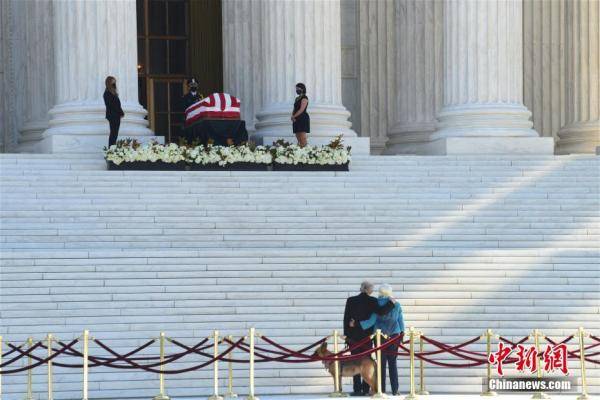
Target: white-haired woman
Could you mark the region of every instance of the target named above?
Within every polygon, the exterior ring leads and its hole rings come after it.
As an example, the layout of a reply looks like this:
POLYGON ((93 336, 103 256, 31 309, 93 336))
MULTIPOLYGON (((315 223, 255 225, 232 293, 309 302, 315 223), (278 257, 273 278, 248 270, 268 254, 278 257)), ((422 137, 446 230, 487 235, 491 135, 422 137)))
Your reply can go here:
MULTIPOLYGON (((382 315, 372 314, 369 319, 360 321, 361 327, 364 329, 374 328, 375 329, 381 329, 382 333, 390 337, 390 340, 404 332, 404 324, 402 310, 399 302, 395 302, 394 308, 389 313, 382 315)), ((390 382, 392 390, 392 394, 396 395, 398 391, 397 355, 398 345, 394 344, 385 349, 382 353, 382 365, 381 369, 382 373, 382 392, 385 392, 386 380, 386 363, 389 369, 390 382)), ((388 284, 380 285, 379 292, 378 303, 381 305, 387 303, 393 295, 393 290, 392 286, 388 284)))

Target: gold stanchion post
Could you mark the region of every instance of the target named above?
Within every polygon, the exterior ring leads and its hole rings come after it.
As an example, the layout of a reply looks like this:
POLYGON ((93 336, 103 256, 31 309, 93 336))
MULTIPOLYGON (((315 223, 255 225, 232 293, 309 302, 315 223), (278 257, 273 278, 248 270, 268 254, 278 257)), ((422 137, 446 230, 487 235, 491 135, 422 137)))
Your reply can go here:
POLYGON ((255 396, 255 385, 254 378, 255 380, 254 359, 255 333, 255 328, 253 327, 249 329, 250 352, 249 357, 249 372, 250 376, 249 387, 249 395, 247 396, 247 400, 258 400, 258 397, 255 396))
MULTIPOLYGON (((228 361, 228 389, 225 398, 238 398, 237 394, 233 392, 233 363, 230 361, 228 361)), ((233 342, 233 337, 230 335, 228 336, 229 342, 233 342)), ((229 358, 231 359, 232 353, 231 351, 229 354, 229 358)))
POLYGON ((83 395, 82 400, 88 400, 89 383, 88 379, 89 367, 89 331, 84 329, 83 336, 83 395))
MULTIPOLYGON (((3 339, 1 335, 0 337, 0 365, 1 365, 3 361, 2 361, 3 343, 3 339)), ((1 400, 2 392, 2 376, 1 371, 2 373, 2 369, 0 366, 0 398, 1 400)))
MULTIPOLYGON (((382 381, 381 377, 382 369, 382 355, 380 349, 376 351, 376 390, 372 397, 373 398, 383 398, 387 397, 382 391, 382 381)), ((380 329, 377 329, 375 335, 376 346, 378 349, 381 345, 382 333, 380 329)))
MULTIPOLYGON (((537 353, 538 364, 537 373, 537 378, 540 379, 542 378, 542 367, 540 364, 542 358, 541 356, 539 343, 539 339, 542 334, 538 329, 534 329, 533 334, 535 346, 537 353)), ((550 396, 542 392, 535 392, 531 398, 534 399, 550 399, 550 396)))
MULTIPOLYGON (((32 364, 32 359, 33 358, 29 357, 28 358, 27 364, 29 368, 27 372, 27 392, 25 398, 25 400, 33 400, 33 381, 32 383, 33 378, 31 366, 32 364)), ((30 336, 27 340, 27 345, 30 350, 33 346, 33 340, 30 336)))
MULTIPOLYGON (((424 360, 421 358, 419 361, 420 377, 420 381, 418 395, 424 396, 429 395, 429 393, 425 388, 425 383, 424 364, 424 360)), ((420 354, 423 354, 424 350, 424 342, 422 336, 423 335, 419 335, 419 350, 420 354)))
MULTIPOLYGON (((218 375, 219 373, 218 360, 213 361, 213 378, 214 382, 213 389, 213 395, 209 396, 208 400, 223 400, 223 397, 219 396, 219 379, 218 375)), ((213 335, 214 345, 214 350, 213 355, 215 359, 219 356, 218 350, 219 342, 219 331, 215 330, 213 335)))
MULTIPOLYGON (((160 365, 159 382, 159 394, 154 397, 153 400, 170 400, 169 396, 166 395, 165 390, 164 374, 162 372, 164 369, 164 365, 162 364, 160 365)), ((160 350, 159 358, 161 363, 163 363, 165 358, 165 341, 166 337, 164 332, 160 332, 159 339, 159 346, 160 350)))
MULTIPOLYGON (((498 394, 494 391, 490 390, 489 383, 492 377, 492 365, 488 362, 487 365, 487 378, 488 386, 485 391, 481 392, 481 396, 495 396, 498 394)), ((486 354, 488 361, 490 357, 491 351, 491 344, 493 333, 491 329, 487 329, 483 337, 487 338, 486 339, 486 354)))
MULTIPOLYGON (((344 397, 348 396, 343 392, 342 381, 340 375, 340 364, 338 359, 334 363, 334 392, 330 393, 329 397, 344 397)), ((337 330, 333 330, 333 341, 334 343, 333 350, 336 355, 339 351, 339 335, 337 330)))
POLYGON ((577 398, 577 400, 588 400, 589 398, 587 391, 586 373, 585 362, 585 357, 584 338, 586 334, 583 327, 579 327, 577 333, 579 342, 580 360, 581 382, 581 394, 577 398))
MULTIPOLYGON (((52 362, 50 359, 47 363, 47 382, 48 400, 53 400, 53 373, 52 362)), ((51 357, 53 353, 52 348, 52 344, 54 339, 52 334, 47 334, 47 357, 51 357)))
POLYGON ((413 400, 417 398, 415 391, 414 368, 414 340, 417 333, 413 327, 409 327, 409 350, 410 358, 409 364, 410 386, 410 390, 409 394, 405 398, 405 400, 413 400))

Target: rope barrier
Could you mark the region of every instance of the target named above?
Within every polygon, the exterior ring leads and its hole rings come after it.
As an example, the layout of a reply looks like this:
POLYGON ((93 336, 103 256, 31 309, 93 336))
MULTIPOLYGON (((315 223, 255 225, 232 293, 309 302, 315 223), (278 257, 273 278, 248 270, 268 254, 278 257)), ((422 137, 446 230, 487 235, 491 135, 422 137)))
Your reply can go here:
MULTIPOLYGON (((0 365, 0 369, 10 365, 24 357, 27 356, 29 357, 30 354, 42 344, 39 342, 34 345, 26 350, 22 350, 23 345, 17 347, 7 342, 6 345, 11 348, 15 352, 19 352, 20 354, 12 359, 4 362, 0 365)), ((5 371, 2 371, 2 374, 9 374, 5 371)))
MULTIPOLYGON (((229 347, 216 356, 203 351, 214 346, 214 342, 207 345, 208 337, 192 346, 188 346, 172 338, 166 338, 174 345, 184 350, 170 355, 165 355, 161 362, 159 356, 134 356, 156 342, 155 338, 124 354, 118 353, 98 339, 92 340, 112 357, 89 355, 89 367, 105 367, 130 370, 142 370, 154 373, 162 373, 156 368, 170 364, 192 354, 206 357, 206 361, 186 368, 161 371, 165 374, 176 374, 198 370, 221 360, 233 363, 248 363, 248 360, 227 356, 236 348, 245 353, 250 353, 250 347, 245 336, 236 341, 226 338, 218 340, 217 344, 227 344, 229 347)), ((405 345, 410 342, 400 335, 386 341, 379 346, 372 346, 372 337, 367 337, 342 350, 323 356, 306 353, 327 342, 328 336, 298 350, 294 350, 278 343, 268 337, 260 335, 258 337, 274 349, 254 345, 255 362, 305 363, 310 362, 340 362, 358 360, 380 351, 385 355, 388 348, 397 345, 400 351, 396 350, 393 354, 400 356, 407 356, 409 352, 405 345), (355 354, 348 354, 360 349, 365 349, 355 354), (368 349, 363 348, 368 345, 368 349)), ((75 339, 68 343, 55 340, 56 346, 47 345, 40 341, 25 349, 24 344, 18 345, 6 343, 10 350, 2 354, 3 359, 17 353, 13 358, 0 363, 0 374, 7 375, 29 370, 52 361, 53 366, 68 368, 82 368, 84 364, 76 364, 56 361, 57 356, 64 356, 83 358, 84 354, 72 347, 80 341, 75 339), (35 361, 32 365, 8 370, 4 369, 25 357, 35 361), (50 357, 38 357, 33 353, 40 348, 47 349, 51 346, 50 357)), ((481 339, 477 336, 457 345, 449 345, 428 337, 421 335, 423 341, 437 348, 436 350, 415 352, 414 357, 427 363, 441 367, 456 368, 466 368, 484 365, 488 362, 485 353, 464 349, 481 339), (432 355, 448 354, 469 362, 459 363, 433 359, 432 355)), ((528 336, 514 342, 500 335, 499 339, 513 349, 529 340, 528 336)), ((560 341, 556 341, 546 336, 542 337, 551 345, 567 344, 575 337, 571 335, 560 341)), ((596 336, 588 335, 595 343, 583 347, 584 352, 600 346, 600 339, 596 336)), ((600 355, 600 351, 585 354, 585 361, 595 364, 600 364, 594 357, 600 355)), ((573 359, 580 357, 579 350, 568 351, 568 357, 573 359)), ((507 364, 516 362, 516 356, 503 361, 507 364)))
MULTIPOLYGON (((255 355, 262 359, 255 362, 265 362, 269 361, 286 362, 306 362, 303 360, 288 360, 289 358, 294 357, 311 357, 302 353, 304 353, 309 350, 320 345, 325 342, 328 338, 324 338, 310 345, 303 348, 298 351, 293 351, 287 354, 282 352, 268 349, 254 345, 254 349, 257 350, 257 349, 261 351, 261 353, 255 351, 255 355), (269 352, 273 354, 277 354, 281 357, 272 358, 265 356, 262 352, 269 352)), ((239 347, 247 353, 250 351, 248 344, 242 343, 239 347)), ((228 344, 232 341, 227 340, 228 344)))
MULTIPOLYGON (((146 365, 142 365, 126 358, 108 347, 101 342, 97 340, 95 341, 100 347, 114 356, 118 359, 122 360, 131 365, 121 365, 117 366, 111 365, 107 365, 110 367, 124 369, 141 369, 149 372, 153 372, 160 373, 160 370, 155 370, 154 367, 158 367, 166 365, 171 363, 182 358, 187 355, 192 353, 196 348, 202 346, 210 339, 206 338, 191 348, 191 350, 180 353, 174 356, 165 357, 165 360, 146 365)), ((163 373, 167 373, 165 370, 163 373)))
MULTIPOLYGON (((109 364, 115 361, 119 360, 115 358, 104 357, 100 356, 90 356, 90 360, 96 360, 99 366, 104 366, 105 362, 109 364)), ((136 349, 124 355, 124 357, 135 354, 156 342, 157 340, 153 339, 136 349)), ((152 360, 159 359, 159 356, 145 356, 143 357, 128 357, 128 359, 133 360, 139 361, 144 360, 152 360)), ((82 353, 75 350, 64 353, 68 356, 82 357, 82 353)), ((48 349, 48 347, 42 344, 41 348, 48 349)), ((53 351, 58 351, 54 348, 52 348, 53 351)), ((62 342, 56 342, 60 344, 62 342)))
MULTIPOLYGON (((241 337, 235 344, 231 346, 223 352, 217 357, 207 361, 205 363, 195 366, 184 369, 177 370, 163 371, 161 373, 168 374, 176 374, 194 371, 205 367, 212 364, 216 361, 220 361, 224 360, 227 361, 225 356, 234 350, 234 349, 239 347, 239 343, 245 339, 241 337)), ((157 372, 155 370, 151 372, 157 372)))
MULTIPOLYGON (((65 350, 73 346, 78 343, 79 339, 74 339, 65 347, 57 352, 54 353, 50 356, 42 359, 31 354, 35 349, 40 347, 41 341, 34 345, 26 351, 24 351, 13 345, 9 343, 6 345, 17 350, 21 354, 15 358, 4 364, 11 364, 18 359, 26 356, 37 361, 37 362, 27 366, 15 369, 9 370, 2 370, 2 374, 5 375, 12 374, 29 370, 33 369, 41 365, 45 364, 49 361, 54 359, 60 355, 63 354, 65 350)), ((52 363, 55 365, 58 363, 54 362, 52 363)))
MULTIPOLYGON (((0 355, 0 359, 3 359, 18 351, 17 349, 12 349, 9 351, 0 355)), ((23 349, 21 348, 25 345, 24 343, 16 347, 19 349, 23 349)), ((7 346, 11 344, 8 342, 5 343, 7 346)), ((4 365, 2 364, 0 366, 1 367, 4 365)))

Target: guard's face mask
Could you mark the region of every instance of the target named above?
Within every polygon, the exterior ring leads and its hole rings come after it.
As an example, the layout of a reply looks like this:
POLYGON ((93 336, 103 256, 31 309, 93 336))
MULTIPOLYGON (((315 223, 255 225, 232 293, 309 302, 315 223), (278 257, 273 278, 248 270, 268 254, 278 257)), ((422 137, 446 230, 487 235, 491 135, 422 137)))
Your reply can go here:
POLYGON ((300 88, 296 88, 296 94, 299 95, 303 92, 302 91, 300 88))

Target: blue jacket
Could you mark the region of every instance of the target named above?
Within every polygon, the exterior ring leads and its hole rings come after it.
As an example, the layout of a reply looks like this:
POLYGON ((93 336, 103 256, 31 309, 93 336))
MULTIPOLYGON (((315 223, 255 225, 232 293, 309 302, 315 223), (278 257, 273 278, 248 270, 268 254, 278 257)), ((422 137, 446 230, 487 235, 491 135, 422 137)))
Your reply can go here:
MULTIPOLYGON (((361 326, 364 330, 373 327, 375 329, 381 329, 383 334, 388 335, 398 334, 404 331, 404 326, 402 309, 399 303, 396 301, 394 308, 388 313, 384 315, 371 314, 369 319, 360 321, 361 326)), ((379 305, 385 304, 389 301, 389 297, 379 297, 378 300, 379 305)))

